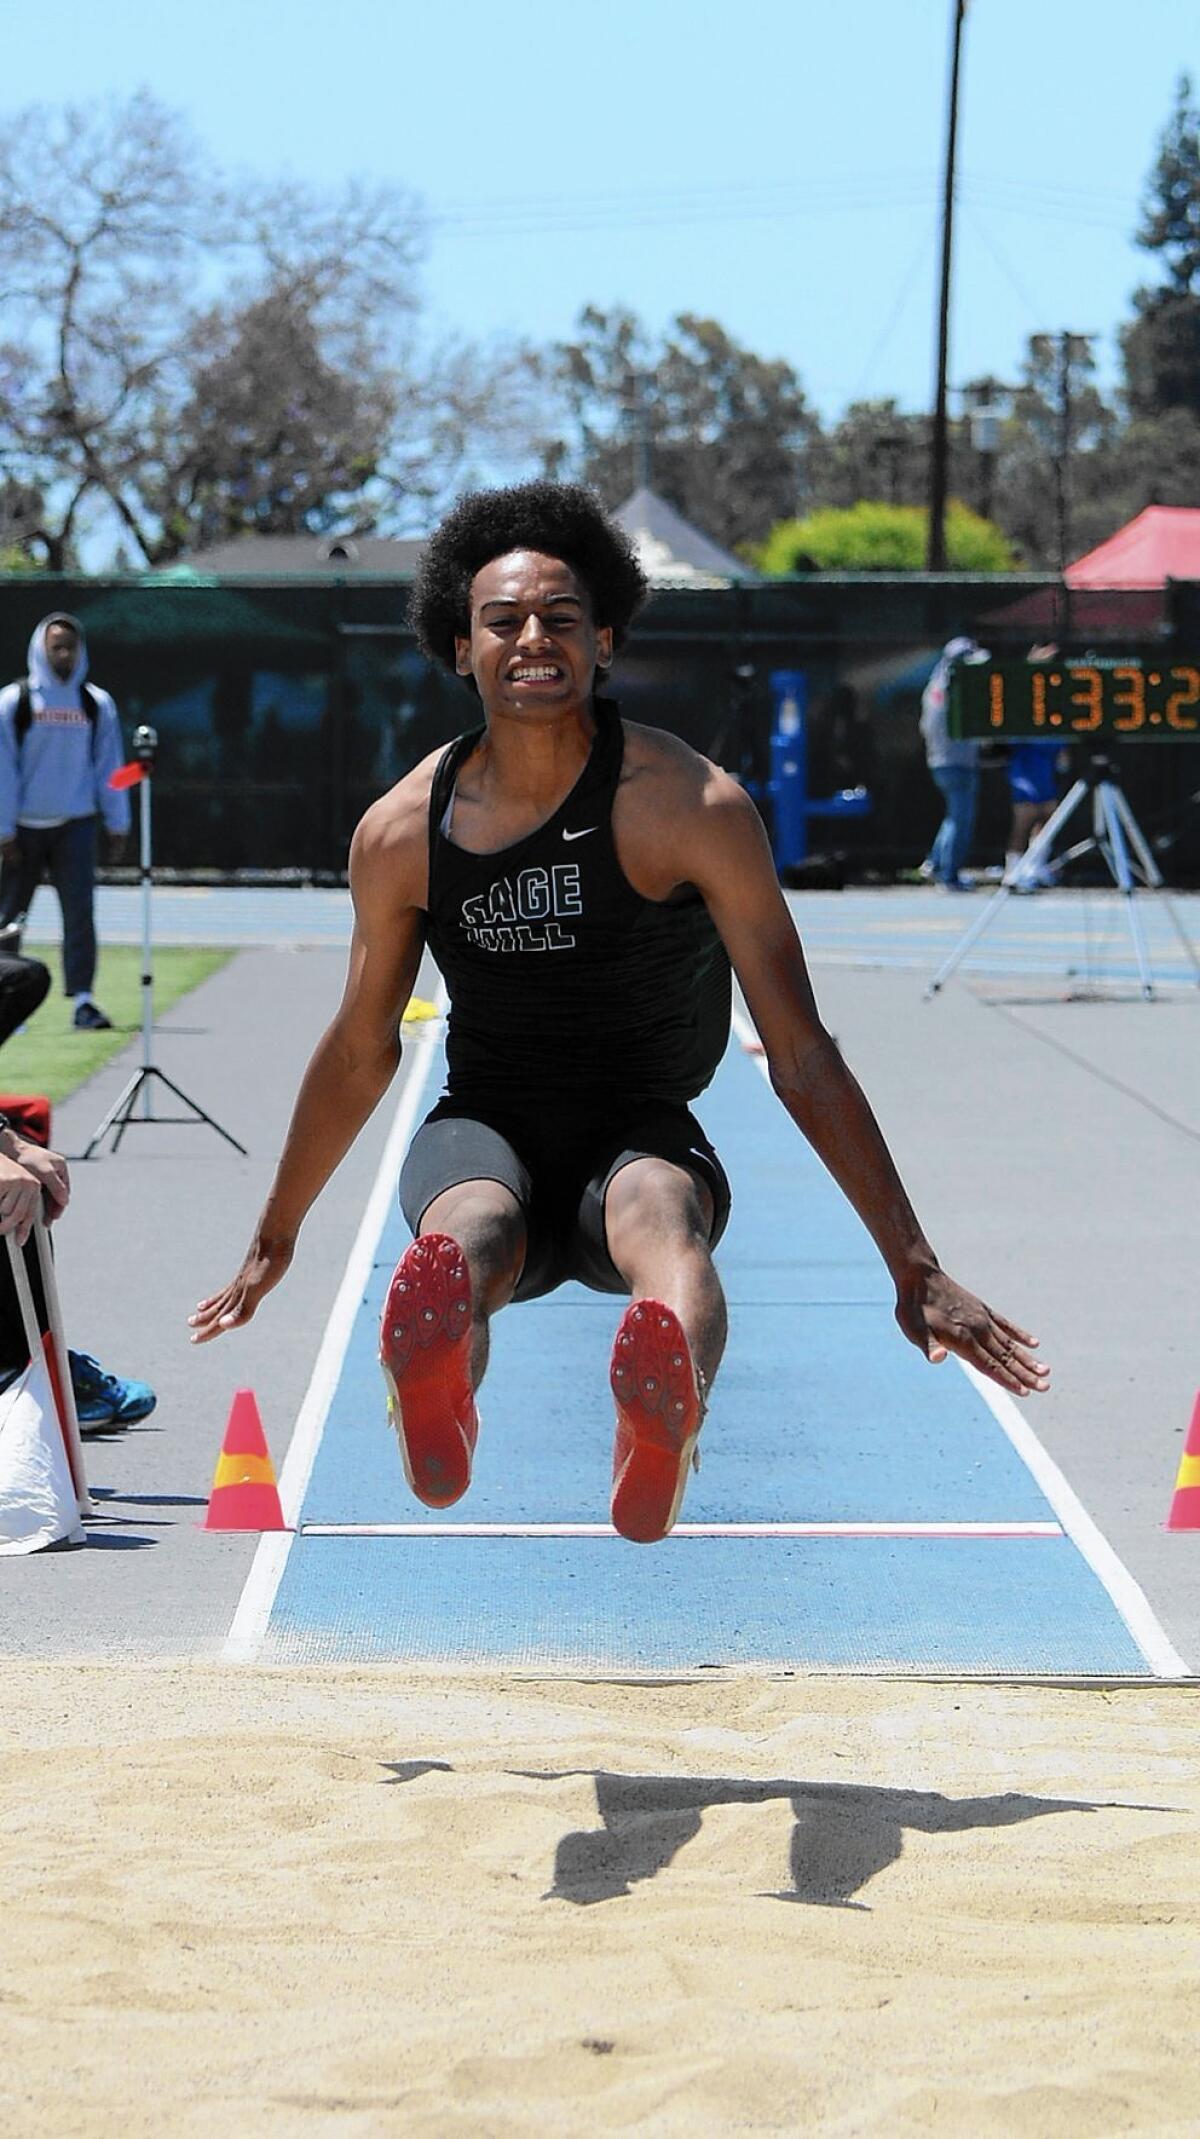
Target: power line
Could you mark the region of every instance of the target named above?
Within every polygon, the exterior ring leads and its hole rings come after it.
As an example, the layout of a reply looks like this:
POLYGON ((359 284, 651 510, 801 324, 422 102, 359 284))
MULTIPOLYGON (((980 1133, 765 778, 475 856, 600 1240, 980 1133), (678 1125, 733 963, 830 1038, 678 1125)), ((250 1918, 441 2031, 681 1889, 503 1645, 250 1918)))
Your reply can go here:
MULTIPOLYGON (((930 168, 851 174, 834 178, 724 184, 714 187, 574 195, 547 202, 545 196, 517 196, 448 202, 429 211, 426 225, 436 236, 469 240, 595 231, 606 228, 639 229, 733 221, 806 219, 833 213, 878 213, 881 201, 892 207, 926 206, 935 200, 939 175, 930 168)), ((978 173, 958 179, 956 198, 990 212, 1107 231, 1127 231, 1138 206, 1124 195, 1059 184, 978 173)))
POLYGON ((923 230, 918 246, 906 267, 895 298, 849 398, 851 403, 859 399, 868 385, 875 367, 890 341, 914 291, 919 286, 921 265, 932 252, 937 226, 933 223, 923 230))
POLYGON ((1014 268, 990 234, 975 210, 968 207, 967 216, 972 228, 994 261, 1006 278, 1032 320, 1046 316, 1046 308, 1035 300, 1014 268))

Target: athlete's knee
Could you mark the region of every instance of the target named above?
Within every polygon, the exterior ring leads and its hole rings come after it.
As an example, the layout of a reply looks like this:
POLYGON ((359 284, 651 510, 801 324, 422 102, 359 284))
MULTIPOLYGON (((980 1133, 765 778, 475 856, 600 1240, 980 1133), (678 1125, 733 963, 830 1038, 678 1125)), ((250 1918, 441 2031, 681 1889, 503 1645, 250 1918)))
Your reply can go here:
POLYGON ((605 1225, 610 1257, 623 1275, 630 1276, 645 1259, 665 1254, 708 1258, 714 1211, 713 1194, 697 1176, 666 1161, 647 1158, 623 1167, 610 1184, 605 1201, 605 1225))
POLYGON ((483 1313, 490 1313, 510 1299, 522 1272, 526 1248, 526 1230, 522 1210, 512 1193, 501 1184, 488 1181, 470 1181, 445 1190, 431 1202, 421 1217, 420 1234, 446 1233, 459 1242, 469 1266, 475 1303, 483 1313))

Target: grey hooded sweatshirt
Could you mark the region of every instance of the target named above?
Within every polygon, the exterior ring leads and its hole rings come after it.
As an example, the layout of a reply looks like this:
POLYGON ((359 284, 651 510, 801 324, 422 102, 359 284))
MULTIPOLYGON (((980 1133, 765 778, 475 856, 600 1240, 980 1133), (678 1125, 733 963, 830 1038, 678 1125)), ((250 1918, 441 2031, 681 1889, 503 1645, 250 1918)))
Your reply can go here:
POLYGON ((979 652, 976 642, 968 637, 960 636, 951 639, 943 648, 922 695, 919 728, 924 742, 927 763, 931 771, 947 768, 978 768, 981 744, 975 739, 955 739, 950 736, 948 720, 948 693, 950 672, 956 660, 979 652))
POLYGON ((18 739, 15 727, 20 685, 13 683, 0 690, 0 841, 12 840, 19 825, 40 829, 99 814, 108 833, 127 834, 131 817, 128 793, 108 787, 109 776, 123 761, 123 746, 116 706, 108 693, 92 685, 99 708, 94 729, 79 692, 89 670, 86 645, 81 632, 78 657, 70 677, 63 682, 50 667, 44 642, 49 624, 63 619, 60 611, 39 622, 28 645, 28 678, 32 719, 23 739, 18 739))

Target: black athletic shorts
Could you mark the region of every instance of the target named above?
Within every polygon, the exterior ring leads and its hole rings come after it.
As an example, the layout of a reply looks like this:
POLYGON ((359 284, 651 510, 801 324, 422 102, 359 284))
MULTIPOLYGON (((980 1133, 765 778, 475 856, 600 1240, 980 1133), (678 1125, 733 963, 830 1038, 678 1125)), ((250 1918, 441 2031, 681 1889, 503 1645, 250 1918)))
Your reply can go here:
POLYGON ((617 1111, 551 1100, 528 1113, 461 1099, 442 1099, 426 1119, 413 1140, 400 1175, 400 1205, 415 1235, 432 1200, 448 1188, 476 1179, 496 1180, 508 1188, 522 1207, 527 1229, 527 1256, 514 1298, 521 1300, 542 1296, 573 1277, 597 1292, 624 1294, 628 1289, 608 1254, 603 1217, 608 1183, 627 1163, 642 1157, 660 1157, 689 1171, 707 1187, 713 1199, 712 1246, 720 1239, 728 1219, 731 1195, 724 1168, 699 1123, 684 1104, 657 1100, 635 1101, 617 1111))

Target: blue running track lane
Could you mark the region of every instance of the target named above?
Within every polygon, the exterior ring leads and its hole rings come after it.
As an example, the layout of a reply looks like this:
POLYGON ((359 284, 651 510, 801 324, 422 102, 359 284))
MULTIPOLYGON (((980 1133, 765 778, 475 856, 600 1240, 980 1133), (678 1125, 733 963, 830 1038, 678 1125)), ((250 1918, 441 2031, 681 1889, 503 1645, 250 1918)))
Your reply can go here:
POLYGON ((731 1338, 677 1532, 654 1548, 626 1544, 607 1525, 613 1425, 606 1364, 621 1304, 574 1286, 497 1318, 472 1490, 453 1510, 428 1512, 408 1494, 376 1361, 378 1315, 391 1271, 409 1238, 394 1197, 398 1159, 442 1077, 440 1041, 424 1039, 397 1122, 281 1484, 294 1537, 263 1539, 225 1654, 271 1662, 414 1661, 596 1675, 695 1673, 715 1667, 946 1675, 1173 1676, 1186 1673, 1143 1598, 1035 1439, 1023 1408, 950 1362, 932 1370, 895 1328, 890 1283, 868 1236, 765 1084, 759 1065, 737 1036, 700 1111, 733 1179, 734 1213, 718 1258, 731 1305, 731 1338))

